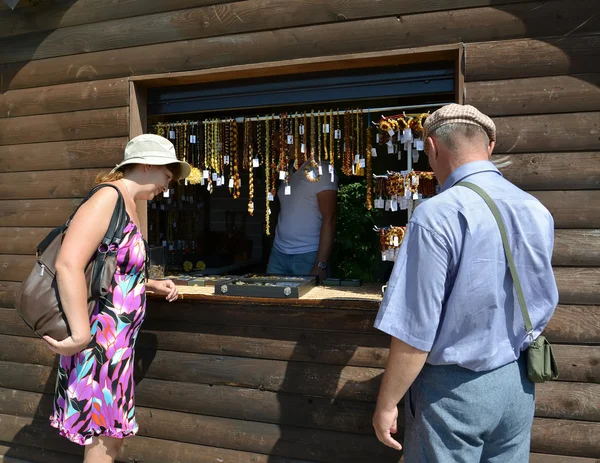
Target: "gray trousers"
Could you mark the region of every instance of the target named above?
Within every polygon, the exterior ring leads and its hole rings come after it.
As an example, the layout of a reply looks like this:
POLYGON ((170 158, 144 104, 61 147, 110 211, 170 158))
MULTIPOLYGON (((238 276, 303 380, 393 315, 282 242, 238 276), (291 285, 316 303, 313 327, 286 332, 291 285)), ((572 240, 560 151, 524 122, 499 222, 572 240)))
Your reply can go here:
POLYGON ((405 463, 463 462, 468 463, 484 462, 489 463, 525 463, 529 461, 530 440, 534 411, 534 385, 526 376, 526 356, 522 355, 520 360, 491 371, 478 373, 456 366, 438 366, 426 365, 411 387, 405 398, 406 426, 403 446, 405 463))

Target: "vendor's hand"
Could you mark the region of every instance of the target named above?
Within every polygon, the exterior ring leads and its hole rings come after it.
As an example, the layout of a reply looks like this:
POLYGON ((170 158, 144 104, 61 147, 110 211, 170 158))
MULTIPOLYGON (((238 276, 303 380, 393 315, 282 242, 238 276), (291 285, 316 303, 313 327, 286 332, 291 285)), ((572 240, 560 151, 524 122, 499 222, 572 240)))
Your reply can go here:
POLYGON ((74 339, 71 335, 62 341, 58 341, 46 335, 42 337, 47 343, 49 348, 54 352, 61 355, 66 356, 71 356, 76 354, 80 352, 86 348, 89 344, 91 339, 91 335, 84 337, 80 340, 74 339))
POLYGON ((319 281, 322 281, 327 278, 327 271, 322 269, 317 266, 319 265, 315 265, 311 270, 310 275, 318 276, 319 277, 319 281))
POLYGON ((155 281, 154 286, 153 284, 152 289, 156 294, 165 296, 166 300, 170 302, 175 301, 178 297, 178 291, 177 287, 172 280, 158 280, 160 281, 155 281))
POLYGON ((402 446, 399 442, 392 438, 391 434, 396 434, 398 430, 397 427, 398 409, 395 407, 385 410, 378 406, 373 417, 372 422, 378 439, 387 446, 399 451, 402 450, 402 446))

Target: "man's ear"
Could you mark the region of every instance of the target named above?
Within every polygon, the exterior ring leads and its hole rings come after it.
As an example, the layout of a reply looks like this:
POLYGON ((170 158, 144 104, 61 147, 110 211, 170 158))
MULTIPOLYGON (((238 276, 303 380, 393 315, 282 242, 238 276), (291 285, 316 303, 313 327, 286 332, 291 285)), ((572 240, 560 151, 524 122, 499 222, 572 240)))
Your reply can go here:
POLYGON ((488 147, 488 157, 491 159, 492 154, 495 147, 495 142, 493 141, 491 141, 488 147))
POLYGON ((429 158, 437 159, 438 154, 437 149, 437 148, 431 137, 427 137, 426 141, 425 142, 426 153, 429 158))

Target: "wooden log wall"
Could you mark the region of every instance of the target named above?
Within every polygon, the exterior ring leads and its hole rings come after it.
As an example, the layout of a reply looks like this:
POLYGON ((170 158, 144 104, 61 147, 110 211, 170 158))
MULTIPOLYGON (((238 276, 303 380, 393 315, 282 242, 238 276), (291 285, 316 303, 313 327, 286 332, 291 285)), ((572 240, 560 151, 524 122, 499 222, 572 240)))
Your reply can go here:
MULTIPOLYGON (((561 382, 540 386, 532 446, 532 462, 590 462, 600 458, 598 400, 600 349, 600 138, 600 20, 595 2, 584 0, 409 0, 405 1, 325 0, 320 2, 272 0, 68 0, 31 6, 22 1, 14 12, 0 7, 0 359, 3 363, 0 389, 0 456, 32 461, 77 461, 77 450, 61 441, 39 417, 46 414, 54 363, 39 340, 31 338, 12 310, 15 293, 32 262, 35 245, 44 234, 67 217, 91 185, 96 174, 117 164, 129 135, 129 77, 297 59, 409 48, 463 43, 464 49, 464 100, 492 116, 498 127, 498 145, 493 159, 508 179, 538 197, 553 214, 556 226, 554 262, 561 303, 547 331, 555 343, 562 368, 561 382)), ((387 340, 371 328, 373 313, 355 310, 258 307, 220 306, 215 311, 184 304, 172 308, 151 302, 140 361, 148 364, 138 389, 142 435, 128 441, 124 456, 150 461, 390 461, 387 452, 374 443, 369 424, 372 403, 386 355, 387 340), (360 460, 358 448, 370 453, 360 460), (189 333, 190 319, 199 325, 189 333)))

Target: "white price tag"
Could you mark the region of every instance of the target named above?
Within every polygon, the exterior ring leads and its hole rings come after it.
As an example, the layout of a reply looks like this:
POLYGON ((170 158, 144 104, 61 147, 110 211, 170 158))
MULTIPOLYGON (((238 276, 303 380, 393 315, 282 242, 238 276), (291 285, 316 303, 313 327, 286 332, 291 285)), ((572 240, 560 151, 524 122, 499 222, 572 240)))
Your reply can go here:
POLYGON ((372 158, 376 158, 377 156, 377 150, 376 148, 372 148, 371 150, 371 154, 372 158))
POLYGON ((172 227, 175 228, 177 227, 177 225, 175 221, 173 222, 172 223, 172 227))
POLYGON ((405 141, 409 142, 413 140, 412 130, 410 128, 406 128, 403 133, 405 140, 405 141))
POLYGON ((329 173, 332 174, 335 172, 334 167, 333 165, 329 164, 328 169, 329 173))
POLYGON ((398 247, 399 245, 399 243, 398 236, 394 236, 393 241, 393 243, 394 247, 398 247))
POLYGON ((391 202, 390 200, 386 200, 385 203, 385 211, 389 211, 391 208, 391 202))
POLYGON ((203 173, 203 177, 204 179, 208 179, 210 175, 210 174, 209 170, 204 170, 203 173))
POLYGON ((194 143, 196 143, 196 136, 194 135, 190 135, 190 143, 196 144, 194 143))
POLYGON ((175 139, 175 131, 171 130, 169 132, 169 138, 171 139, 175 139))
POLYGON ((287 135, 287 143, 288 145, 292 145, 294 143, 294 139, 293 135, 287 135))
POLYGON ((400 201, 400 210, 406 210, 408 207, 408 200, 406 197, 402 197, 400 201))
POLYGON ((417 186, 419 185, 419 176, 417 175, 412 175, 411 178, 412 185, 417 186))
POLYGON ((301 145, 301 150, 300 148, 301 153, 303 153, 304 155, 305 151, 305 145, 303 142, 301 145))
POLYGON ((230 163, 230 157, 228 156, 224 156, 224 165, 229 165, 230 163))
POLYGON ((224 175, 222 175, 221 178, 221 184, 224 185, 225 185, 226 181, 224 175))
POLYGON ((390 136, 391 137, 392 137, 396 134, 395 133, 393 129, 390 129, 387 131, 390 136))
POLYGON ((253 168, 258 168, 260 165, 260 160, 258 158, 254 158, 253 161, 253 168))
POLYGON ((334 131, 334 138, 337 139, 341 139, 341 131, 342 130, 338 129, 334 131))
POLYGON ((320 163, 318 167, 319 176, 322 176, 323 174, 322 166, 320 163))
POLYGON ((285 180, 286 176, 286 172, 284 171, 280 171, 279 174, 279 179, 281 180, 285 180))
POLYGON ((234 179, 232 178, 230 178, 229 183, 229 188, 234 188, 234 179))
POLYGON ((378 132, 376 135, 376 143, 378 144, 380 141, 380 137, 378 132))
POLYGON ((331 183, 334 183, 335 181, 335 174, 333 172, 329 175, 331 175, 330 180, 331 183))
POLYGON ((291 186, 287 185, 289 186, 285 186, 285 190, 284 191, 285 195, 291 195, 291 186))
POLYGON ((392 212, 396 212, 398 210, 397 205, 397 201, 394 199, 393 198, 390 202, 391 210, 392 212))
POLYGON ((174 251, 174 246, 175 245, 171 244, 169 246, 169 251, 174 251))
POLYGON ((354 163, 356 164, 359 163, 360 159, 360 155, 358 154, 356 154, 354 159, 354 163))
POLYGON ((366 161, 363 157, 361 160, 360 158, 359 164, 361 168, 365 168, 366 166, 366 161))
POLYGON ((304 135, 305 132, 304 125, 300 124, 302 125, 299 125, 299 134, 304 135))
POLYGON ((274 201, 274 197, 272 193, 270 191, 267 196, 268 201, 274 201))
POLYGON ((218 187, 222 186, 222 182, 220 177, 218 177, 216 181, 217 187, 218 187))
POLYGON ((330 125, 328 124, 323 124, 323 133, 330 133, 330 125))
POLYGON ((390 141, 387 145, 387 153, 390 154, 394 154, 395 152, 395 145, 393 145, 390 141))
POLYGON ((162 246, 165 247, 167 247, 167 241, 165 240, 162 241, 162 246))
POLYGON ((168 189, 163 193, 163 197, 165 198, 169 198, 170 196, 170 189, 168 189))
POLYGON ((216 182, 218 177, 217 173, 212 173, 212 181, 215 182, 216 182))
POLYGON ((160 205, 160 210, 164 210, 163 211, 165 210, 165 205, 163 204, 160 205))

